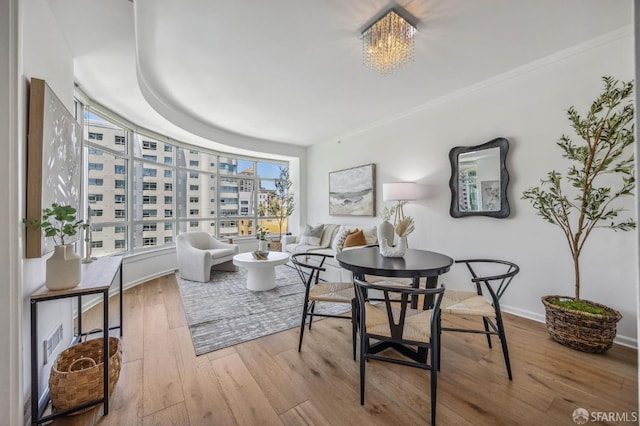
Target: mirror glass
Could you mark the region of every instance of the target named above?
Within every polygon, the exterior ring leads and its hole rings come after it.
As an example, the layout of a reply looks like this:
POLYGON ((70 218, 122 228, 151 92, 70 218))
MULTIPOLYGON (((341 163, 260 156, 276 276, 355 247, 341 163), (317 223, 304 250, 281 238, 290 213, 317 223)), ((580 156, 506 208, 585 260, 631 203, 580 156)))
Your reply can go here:
POLYGON ((508 141, 503 138, 498 138, 484 144, 470 147, 457 147, 452 149, 449 154, 452 168, 452 174, 450 182, 452 196, 450 213, 452 217, 461 217, 471 215, 482 215, 501 218, 509 216, 509 207, 506 192, 508 181, 508 175, 505 164, 506 154, 508 150, 508 141))

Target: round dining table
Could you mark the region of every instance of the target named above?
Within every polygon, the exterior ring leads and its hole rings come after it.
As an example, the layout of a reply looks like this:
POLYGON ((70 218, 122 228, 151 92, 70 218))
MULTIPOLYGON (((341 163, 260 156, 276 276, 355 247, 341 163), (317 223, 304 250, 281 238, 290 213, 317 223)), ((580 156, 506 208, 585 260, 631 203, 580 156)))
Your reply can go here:
MULTIPOLYGON (((449 271, 453 261, 451 257, 437 252, 408 248, 403 257, 385 257, 380 254, 379 247, 374 246, 345 250, 336 255, 336 259, 342 267, 352 272, 356 279, 364 280, 366 274, 376 276, 409 278, 413 279, 413 287, 418 289, 421 278, 426 277, 426 288, 436 288, 439 276, 449 271)), ((416 308, 414 300, 411 307, 416 308)))

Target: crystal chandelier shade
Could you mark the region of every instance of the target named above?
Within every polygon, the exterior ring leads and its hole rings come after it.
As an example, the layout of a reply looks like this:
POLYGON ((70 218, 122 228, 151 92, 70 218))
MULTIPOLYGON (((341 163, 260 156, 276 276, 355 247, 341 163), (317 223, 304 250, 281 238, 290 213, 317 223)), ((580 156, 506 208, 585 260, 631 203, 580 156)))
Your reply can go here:
POLYGON ((392 9, 362 33, 363 64, 367 67, 383 74, 389 74, 414 59, 414 53, 415 49, 414 38, 416 32, 416 28, 392 9))

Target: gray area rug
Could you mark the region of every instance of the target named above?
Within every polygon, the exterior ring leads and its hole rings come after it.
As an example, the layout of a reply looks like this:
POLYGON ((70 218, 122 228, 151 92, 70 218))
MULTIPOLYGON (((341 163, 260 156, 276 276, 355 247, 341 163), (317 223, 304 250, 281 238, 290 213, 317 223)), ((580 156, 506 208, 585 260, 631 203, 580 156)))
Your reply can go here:
MULTIPOLYGON (((237 272, 212 271, 211 282, 201 283, 177 278, 187 320, 191 333, 196 355, 200 355, 281 331, 300 326, 305 289, 296 270, 286 265, 276 266, 276 287, 272 290, 253 292, 246 288, 247 269, 242 268, 237 272)), ((315 313, 341 314, 350 310, 350 305, 335 303, 319 303, 315 313)))

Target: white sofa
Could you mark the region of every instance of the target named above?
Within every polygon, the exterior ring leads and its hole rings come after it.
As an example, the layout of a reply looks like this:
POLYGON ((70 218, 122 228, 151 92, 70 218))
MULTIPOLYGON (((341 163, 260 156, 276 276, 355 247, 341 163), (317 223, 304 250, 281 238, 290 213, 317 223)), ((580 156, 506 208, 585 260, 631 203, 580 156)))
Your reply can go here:
MULTIPOLYGON (((300 236, 285 236, 283 243, 283 251, 290 253, 303 253, 310 252, 326 254, 330 255, 334 257, 327 259, 323 266, 327 269, 320 274, 320 278, 326 281, 343 282, 347 282, 352 281, 352 275, 350 271, 341 268, 335 257, 336 255, 342 248, 336 245, 336 239, 343 229, 355 230, 357 228, 363 230, 367 241, 367 245, 377 244, 377 231, 376 226, 343 225, 333 224, 324 224, 323 231, 319 246, 314 246, 300 243, 300 236)), ((347 247, 345 250, 352 249, 347 247)))
POLYGON ((211 269, 214 265, 216 270, 237 271, 238 269, 232 262, 234 255, 239 253, 239 246, 235 244, 230 244, 219 241, 206 232, 183 232, 177 236, 176 243, 176 250, 179 273, 182 278, 189 280, 201 282, 206 282, 210 281, 211 269))

